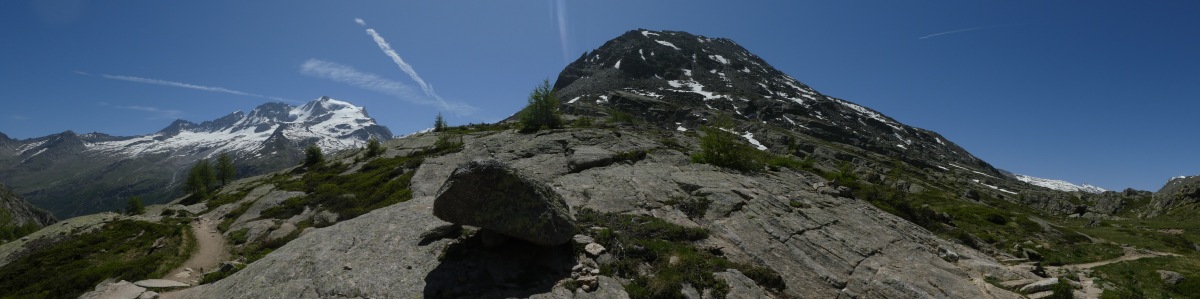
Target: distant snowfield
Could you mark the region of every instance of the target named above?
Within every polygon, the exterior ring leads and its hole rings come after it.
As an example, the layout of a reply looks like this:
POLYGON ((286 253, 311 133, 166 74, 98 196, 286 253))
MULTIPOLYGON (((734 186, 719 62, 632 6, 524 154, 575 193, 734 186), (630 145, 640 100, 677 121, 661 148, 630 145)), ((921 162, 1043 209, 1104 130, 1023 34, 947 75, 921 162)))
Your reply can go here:
POLYGON ((1077 185, 1066 181, 1041 178, 1018 174, 1013 175, 1019 180, 1030 184, 1055 190, 1072 192, 1073 191, 1080 191, 1090 193, 1101 193, 1109 190, 1087 184, 1077 185))
POLYGON ((234 114, 241 118, 232 125, 212 131, 208 131, 197 128, 185 128, 176 134, 160 132, 121 140, 90 143, 85 144, 89 151, 132 157, 145 154, 166 153, 176 152, 180 150, 211 150, 211 156, 224 152, 253 152, 263 147, 263 142, 277 132, 291 140, 316 139, 318 147, 326 151, 337 151, 365 145, 366 141, 351 135, 356 131, 376 124, 374 120, 368 117, 364 109, 345 102, 326 98, 293 108, 288 111, 286 119, 277 119, 261 116, 253 112, 247 116, 239 111, 234 114))

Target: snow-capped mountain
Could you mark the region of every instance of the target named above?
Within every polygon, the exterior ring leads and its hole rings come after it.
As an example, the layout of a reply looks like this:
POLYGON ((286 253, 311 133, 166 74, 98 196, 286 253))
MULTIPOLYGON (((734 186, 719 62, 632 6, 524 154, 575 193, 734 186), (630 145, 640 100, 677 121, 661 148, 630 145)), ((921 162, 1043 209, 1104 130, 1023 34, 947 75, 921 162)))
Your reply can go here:
POLYGON ((298 164, 304 147, 315 144, 327 153, 364 146, 370 138, 382 140, 391 139, 392 133, 369 116, 364 108, 325 96, 297 107, 282 103, 265 103, 246 113, 238 111, 214 120, 198 123, 178 120, 158 132, 141 136, 121 137, 99 133, 77 134, 70 131, 38 138, 16 140, 0 135, 0 181, 32 203, 51 211, 61 218, 112 209, 119 206, 131 196, 139 196, 149 203, 164 202, 183 194, 180 190, 187 168, 199 159, 211 159, 222 153, 230 153, 243 177, 273 171, 298 164))
POLYGON ((599 115, 612 108, 629 112, 667 129, 683 131, 692 130, 708 122, 710 117, 724 114, 738 120, 736 133, 760 149, 788 148, 794 141, 776 132, 781 129, 815 137, 822 140, 850 145, 928 168, 950 162, 995 176, 1000 172, 935 132, 906 125, 869 108, 821 93, 770 65, 765 61, 729 39, 712 38, 675 31, 632 30, 581 56, 560 74, 554 86, 565 110, 586 114, 591 111, 599 115))
POLYGON ((95 142, 85 142, 88 151, 127 157, 135 157, 140 155, 172 152, 178 154, 180 150, 191 151, 183 154, 203 154, 206 159, 222 152, 266 154, 262 150, 268 147, 268 140, 275 138, 297 141, 310 141, 328 152, 361 147, 371 138, 383 140, 390 139, 391 133, 387 128, 379 125, 367 115, 365 108, 355 106, 346 102, 323 97, 299 107, 294 107, 279 103, 270 103, 259 106, 248 114, 238 111, 218 119, 197 124, 183 120, 178 120, 157 133, 118 140, 99 140, 95 142))
POLYGON ((1099 187, 1086 184, 1078 185, 1062 180, 1058 180, 1041 178, 1018 174, 1013 174, 1014 177, 1019 180, 1030 184, 1055 190, 1071 192, 1078 191, 1090 193, 1102 193, 1108 190, 1099 187))

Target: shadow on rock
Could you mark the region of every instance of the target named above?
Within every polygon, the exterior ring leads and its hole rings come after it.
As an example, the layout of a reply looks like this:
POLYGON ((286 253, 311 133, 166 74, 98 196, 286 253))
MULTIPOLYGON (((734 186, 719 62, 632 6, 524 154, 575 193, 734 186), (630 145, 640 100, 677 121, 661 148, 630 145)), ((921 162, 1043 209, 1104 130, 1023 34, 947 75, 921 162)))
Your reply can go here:
POLYGON ((513 238, 509 238, 487 230, 482 230, 469 237, 448 246, 441 257, 441 263, 425 277, 425 287, 423 292, 424 298, 500 298, 523 297, 550 292, 557 282, 570 276, 572 266, 577 263, 571 245, 544 246, 513 238))

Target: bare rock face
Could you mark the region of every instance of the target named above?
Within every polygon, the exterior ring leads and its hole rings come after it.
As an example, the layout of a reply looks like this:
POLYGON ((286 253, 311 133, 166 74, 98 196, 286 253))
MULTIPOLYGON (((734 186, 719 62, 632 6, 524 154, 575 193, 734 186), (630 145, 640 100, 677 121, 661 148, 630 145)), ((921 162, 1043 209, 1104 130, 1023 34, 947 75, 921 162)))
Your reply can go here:
POLYGON ((1158 191, 1154 195, 1154 197, 1150 204, 1150 209, 1147 216, 1153 216, 1165 214, 1173 209, 1186 205, 1200 203, 1200 176, 1190 176, 1188 177, 1177 177, 1170 180, 1158 191))
POLYGON ((549 246, 563 244, 570 240, 574 234, 574 222, 564 201, 552 188, 520 174, 515 170, 497 161, 472 161, 456 169, 446 181, 438 193, 433 208, 434 215, 441 219, 452 223, 476 226, 537 244, 549 246))

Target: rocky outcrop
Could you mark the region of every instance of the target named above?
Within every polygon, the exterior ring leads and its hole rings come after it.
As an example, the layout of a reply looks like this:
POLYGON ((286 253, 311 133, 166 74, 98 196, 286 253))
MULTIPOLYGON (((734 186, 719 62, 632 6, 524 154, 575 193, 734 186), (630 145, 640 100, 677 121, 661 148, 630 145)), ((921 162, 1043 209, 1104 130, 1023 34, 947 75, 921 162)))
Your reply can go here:
POLYGON ((1177 285, 1185 279, 1185 276, 1177 272, 1164 270, 1156 270, 1164 284, 1171 286, 1177 285))
MULTIPOLYGON (((572 256, 567 246, 539 246, 524 242, 513 242, 490 248, 482 245, 482 233, 467 227, 459 228, 434 216, 437 196, 457 187, 440 187, 457 173, 462 161, 494 160, 518 174, 526 184, 543 185, 574 211, 581 209, 651 215, 679 225, 707 228, 712 234, 696 246, 715 249, 732 261, 767 266, 781 275, 787 287, 781 292, 794 297, 1013 298, 1017 295, 975 283, 987 277, 1028 278, 1033 274, 1009 270, 979 252, 941 240, 926 230, 856 199, 821 194, 811 187, 822 179, 807 173, 788 170, 750 174, 731 172, 708 165, 691 163, 688 155, 664 145, 660 141, 684 137, 601 129, 574 129, 527 135, 504 131, 464 135, 464 148, 460 152, 426 159, 411 179, 414 199, 307 233, 221 281, 185 291, 186 298, 275 297, 302 298, 333 297, 521 297, 586 298, 627 296, 618 280, 598 274, 587 290, 566 287, 575 266, 590 260, 591 252, 572 256), (644 158, 623 163, 607 163, 580 170, 573 151, 586 148, 590 160, 617 159, 619 153, 644 151, 644 158), (699 217, 688 217, 671 198, 705 197, 712 203, 699 217)), ((715 276, 745 294, 759 294, 766 290, 730 270, 715 276)), ((402 147, 410 140, 401 139, 388 145, 402 147)))
POLYGON ((1153 199, 1150 204, 1150 207, 1145 216, 1151 217, 1165 214, 1178 207, 1200 203, 1200 176, 1189 176, 1187 177, 1179 177, 1173 178, 1166 183, 1159 191, 1155 192, 1153 199))
MULTIPOLYGON (((47 211, 36 207, 24 200, 18 195, 12 192, 0 183, 0 229, 15 229, 19 227, 31 225, 35 228, 40 228, 52 224, 58 220, 47 211)), ((4 241, 2 236, 0 236, 0 242, 4 241)))
POLYGON ((441 219, 452 223, 475 226, 497 232, 512 237, 543 245, 556 245, 566 243, 574 234, 574 222, 562 198, 548 186, 524 176, 513 169, 494 160, 468 162, 455 170, 440 189, 433 207, 433 214, 441 219))

